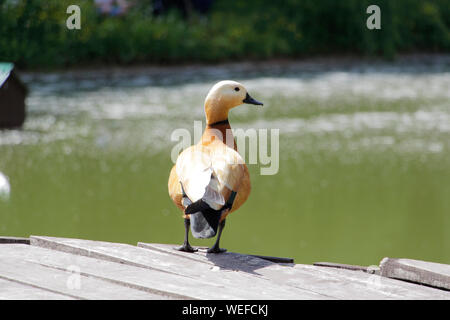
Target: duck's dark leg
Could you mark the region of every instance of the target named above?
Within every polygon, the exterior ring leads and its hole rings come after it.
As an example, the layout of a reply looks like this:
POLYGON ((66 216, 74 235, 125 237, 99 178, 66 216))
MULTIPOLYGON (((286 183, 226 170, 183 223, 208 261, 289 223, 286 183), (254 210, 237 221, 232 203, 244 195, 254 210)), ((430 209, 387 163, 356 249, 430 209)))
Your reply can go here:
POLYGON ((180 251, 191 252, 195 252, 199 250, 193 248, 189 243, 188 237, 189 233, 190 223, 190 219, 185 218, 184 221, 185 229, 185 233, 184 242, 182 246, 175 248, 176 250, 180 251))
POLYGON ((216 241, 212 247, 207 250, 207 253, 222 253, 227 251, 227 249, 221 248, 219 246, 220 238, 223 230, 225 226, 225 223, 226 219, 224 219, 219 225, 218 234, 216 240, 216 241))

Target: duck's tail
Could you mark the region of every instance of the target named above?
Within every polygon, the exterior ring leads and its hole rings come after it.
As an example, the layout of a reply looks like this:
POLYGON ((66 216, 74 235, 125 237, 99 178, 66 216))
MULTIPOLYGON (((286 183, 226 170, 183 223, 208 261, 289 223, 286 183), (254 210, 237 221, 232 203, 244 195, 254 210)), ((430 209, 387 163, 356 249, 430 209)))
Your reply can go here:
POLYGON ((220 199, 221 207, 217 210, 211 207, 211 205, 207 202, 211 202, 211 198, 217 198, 217 194, 215 197, 211 195, 211 190, 207 190, 205 193, 204 198, 200 199, 194 203, 189 199, 184 191, 183 185, 181 184, 183 195, 183 204, 185 207, 185 215, 190 215, 190 223, 192 235, 196 238, 210 238, 215 236, 217 232, 221 216, 224 211, 232 207, 237 192, 232 192, 227 202, 223 203, 223 198, 220 199))
POLYGON ((201 199, 193 203, 192 203, 186 207, 185 213, 190 215, 190 223, 192 235, 196 238, 210 238, 215 236, 217 232, 218 227, 222 212, 222 210, 215 210, 210 207, 207 203, 201 199))

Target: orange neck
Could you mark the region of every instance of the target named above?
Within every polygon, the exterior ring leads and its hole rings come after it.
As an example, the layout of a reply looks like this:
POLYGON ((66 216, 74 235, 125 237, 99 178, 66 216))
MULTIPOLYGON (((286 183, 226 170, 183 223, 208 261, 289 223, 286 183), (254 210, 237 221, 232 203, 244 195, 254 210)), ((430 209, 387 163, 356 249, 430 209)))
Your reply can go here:
POLYGON ((208 124, 212 124, 226 120, 228 117, 229 108, 223 105, 223 101, 219 98, 212 97, 205 102, 205 109, 206 123, 208 124))
POLYGON ((238 150, 232 132, 231 127, 229 123, 224 121, 221 121, 218 123, 207 124, 207 125, 201 139, 201 144, 206 146, 216 140, 219 140, 235 150, 238 150))

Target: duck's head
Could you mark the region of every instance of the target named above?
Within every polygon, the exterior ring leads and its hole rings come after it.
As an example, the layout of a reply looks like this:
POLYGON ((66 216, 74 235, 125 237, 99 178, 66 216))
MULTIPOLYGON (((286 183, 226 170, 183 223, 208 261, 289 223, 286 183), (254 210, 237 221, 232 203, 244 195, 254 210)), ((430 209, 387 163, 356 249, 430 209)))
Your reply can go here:
POLYGON ((238 82, 229 80, 225 80, 217 83, 211 88, 205 100, 205 110, 207 122, 209 124, 225 120, 227 119, 229 110, 237 106, 244 104, 262 105, 264 104, 252 98, 249 94, 244 86, 238 82))

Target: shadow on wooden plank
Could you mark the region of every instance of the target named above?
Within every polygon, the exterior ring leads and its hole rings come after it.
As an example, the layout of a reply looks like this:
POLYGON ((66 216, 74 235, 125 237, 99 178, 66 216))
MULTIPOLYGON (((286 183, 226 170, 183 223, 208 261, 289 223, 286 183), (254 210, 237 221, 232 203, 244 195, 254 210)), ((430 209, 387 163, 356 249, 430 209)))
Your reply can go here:
POLYGON ((145 243, 138 242, 137 246, 140 247, 162 252, 192 260, 213 265, 224 270, 237 271, 245 272, 246 273, 257 276, 261 276, 258 270, 274 264, 274 262, 272 262, 259 256, 248 255, 231 252, 226 252, 218 254, 212 253, 207 253, 207 247, 196 247, 199 251, 192 253, 182 252, 174 249, 175 246, 163 244, 145 243))
POLYGON ((251 256, 259 258, 276 263, 292 264, 294 263, 294 259, 292 258, 279 257, 269 256, 255 255, 249 254, 249 256, 251 256))
POLYGON ((20 237, 16 237, 0 236, 0 244, 13 244, 17 243, 18 244, 30 244, 30 239, 28 238, 20 237))

